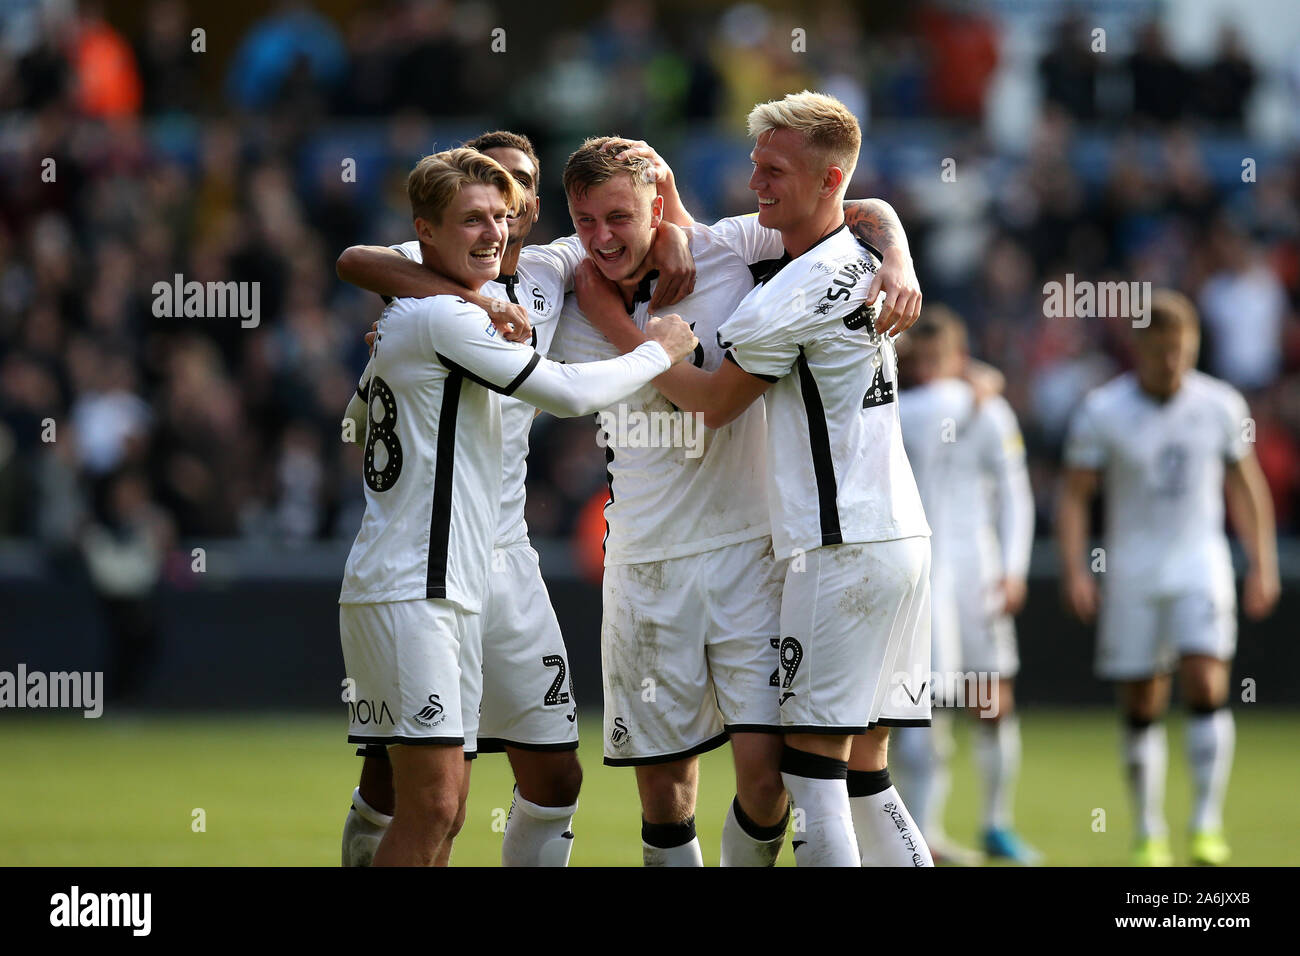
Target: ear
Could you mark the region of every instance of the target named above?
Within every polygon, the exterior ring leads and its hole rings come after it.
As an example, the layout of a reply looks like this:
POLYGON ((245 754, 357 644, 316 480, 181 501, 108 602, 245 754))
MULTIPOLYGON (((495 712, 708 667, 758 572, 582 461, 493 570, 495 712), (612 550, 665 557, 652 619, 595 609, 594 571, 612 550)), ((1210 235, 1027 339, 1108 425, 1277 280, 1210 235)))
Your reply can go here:
POLYGON ((828 167, 824 176, 820 195, 824 198, 832 196, 837 192, 844 181, 844 171, 840 167, 832 165, 828 167))
POLYGON ((418 216, 414 221, 417 238, 426 243, 432 244, 433 240, 432 225, 428 220, 418 216))
POLYGON ((652 201, 651 208, 651 228, 656 229, 662 220, 664 200, 662 195, 656 194, 652 201))
POLYGON ((540 218, 540 212, 542 199, 539 194, 535 199, 533 222, 535 224, 540 218))

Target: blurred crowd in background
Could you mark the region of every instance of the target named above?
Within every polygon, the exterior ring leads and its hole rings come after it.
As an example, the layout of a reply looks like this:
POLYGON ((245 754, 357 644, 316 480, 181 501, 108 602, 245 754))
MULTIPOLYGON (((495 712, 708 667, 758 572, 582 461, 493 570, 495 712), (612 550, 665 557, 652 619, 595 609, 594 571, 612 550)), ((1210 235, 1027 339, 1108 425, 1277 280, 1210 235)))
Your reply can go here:
MULTIPOLYGON (((346 245, 410 239, 404 175, 419 156, 498 126, 531 134, 542 158, 543 219, 533 236, 544 241, 571 232, 558 182, 564 157, 587 135, 614 133, 649 139, 674 166, 689 208, 702 220, 752 211, 743 120, 752 104, 807 87, 837 94, 863 119, 867 143, 850 195, 890 199, 906 224, 927 302, 947 302, 969 321, 973 353, 1001 368, 1026 435, 1042 532, 1047 531, 1064 429, 1081 396, 1129 363, 1125 321, 1044 318, 1043 284, 1051 279, 1146 280, 1183 289, 1200 305, 1205 329, 1200 366, 1243 390, 1257 422, 1257 446, 1285 533, 1300 528, 1300 149, 1256 146, 1248 126, 1251 97, 1266 78, 1230 25, 1212 58, 1194 64, 1171 55, 1155 22, 1139 27, 1122 55, 1096 56, 1085 21, 1062 18, 1034 68, 1035 132, 1020 151, 992 145, 982 123, 1004 45, 995 20, 970 4, 914 3, 885 27, 870 25, 858 4, 830 3, 797 17, 750 5, 661 9, 644 0, 616 0, 589 18, 557 14, 544 32, 514 29, 510 17, 483 2, 372 2, 341 16, 306 3, 275 4, 252 19, 219 64, 222 83, 193 49, 194 11, 178 0, 155 0, 124 25, 93 3, 14 1, 0 37, 0 536, 36 539, 56 548, 92 541, 106 574, 130 575, 112 543, 133 535, 160 556, 174 540, 235 537, 300 544, 355 535, 362 505, 359 449, 340 440, 340 416, 367 356, 362 336, 380 312, 379 299, 338 282, 333 262, 346 245), (260 320, 154 317, 152 285, 180 273, 186 280, 260 282, 260 320), (496 24, 506 24, 505 53, 489 52, 496 24), (1259 161, 1252 181, 1243 182, 1243 157, 1259 161)), ((604 502, 604 459, 589 421, 557 422, 543 415, 534 430, 527 517, 534 534, 568 536, 604 502)))

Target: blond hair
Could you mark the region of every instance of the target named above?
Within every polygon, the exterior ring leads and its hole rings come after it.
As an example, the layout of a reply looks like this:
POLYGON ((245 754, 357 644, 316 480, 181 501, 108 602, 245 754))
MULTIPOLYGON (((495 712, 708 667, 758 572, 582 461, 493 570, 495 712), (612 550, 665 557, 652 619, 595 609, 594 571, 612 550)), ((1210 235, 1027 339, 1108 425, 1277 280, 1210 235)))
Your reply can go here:
POLYGON ((475 149, 462 147, 426 156, 419 161, 408 176, 408 192, 413 218, 422 218, 434 223, 440 222, 443 213, 463 187, 476 184, 496 186, 507 206, 513 211, 522 210, 525 200, 523 191, 510 173, 494 160, 475 149))
POLYGON ((1190 332, 1194 336, 1199 337, 1200 327, 1196 308, 1188 297, 1174 289, 1160 288, 1154 290, 1151 295, 1149 309, 1149 324, 1135 327, 1138 331, 1158 332, 1173 329, 1190 332))
POLYGON ((568 158, 562 177, 562 183, 567 195, 582 198, 591 187, 604 184, 617 175, 624 174, 630 176, 635 186, 640 190, 648 189, 653 191, 654 174, 651 162, 644 157, 630 156, 624 159, 617 159, 623 145, 631 144, 618 135, 587 138, 568 158))
POLYGON ((856 118, 841 101, 830 95, 805 91, 788 94, 782 99, 756 105, 748 116, 748 134, 758 140, 763 133, 778 129, 790 129, 800 133, 806 145, 818 153, 827 164, 839 167, 844 173, 842 188, 846 188, 856 166, 862 138, 860 126, 856 118))

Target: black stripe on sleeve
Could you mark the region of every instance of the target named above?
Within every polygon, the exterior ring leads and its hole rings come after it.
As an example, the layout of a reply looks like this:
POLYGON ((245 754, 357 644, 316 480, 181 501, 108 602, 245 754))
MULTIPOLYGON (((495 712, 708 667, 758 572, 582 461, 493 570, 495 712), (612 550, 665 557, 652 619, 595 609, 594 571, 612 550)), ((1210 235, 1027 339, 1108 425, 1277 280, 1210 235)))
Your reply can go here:
POLYGON ((509 396, 530 374, 540 360, 540 354, 534 353, 526 367, 505 387, 486 380, 442 354, 435 351, 437 358, 448 370, 498 393, 509 396))
POLYGON ((426 585, 426 599, 447 599, 446 577, 448 561, 452 502, 454 481, 454 463, 457 419, 464 378, 456 371, 452 371, 446 379, 439 418, 433 495, 431 512, 426 585))
POLYGON ((796 364, 799 374, 800 388, 808 423, 809 440, 818 495, 822 541, 823 546, 843 543, 837 504, 837 487, 828 431, 824 409, 816 383, 801 345, 796 364))
POLYGON ((779 381, 779 377, 758 373, 752 372, 742 367, 729 348, 724 354, 724 358, 748 374, 760 379, 771 383, 775 383, 779 381))
POLYGON ((541 358, 540 354, 535 352, 527 364, 520 372, 500 393, 508 396, 513 394, 518 387, 532 372, 539 363, 541 358))

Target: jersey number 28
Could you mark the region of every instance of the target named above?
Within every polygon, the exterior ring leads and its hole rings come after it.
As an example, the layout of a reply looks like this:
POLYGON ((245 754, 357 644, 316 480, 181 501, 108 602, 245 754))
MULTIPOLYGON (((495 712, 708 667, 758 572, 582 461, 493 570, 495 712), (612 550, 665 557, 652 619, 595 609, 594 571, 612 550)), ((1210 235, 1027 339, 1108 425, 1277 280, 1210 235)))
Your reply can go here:
POLYGON ((368 391, 368 421, 366 441, 364 452, 364 479, 369 488, 376 492, 383 492, 392 488, 400 476, 403 460, 401 443, 396 433, 397 415, 397 404, 392 390, 382 378, 376 376, 371 379, 368 391), (382 443, 385 463, 382 469, 375 468, 375 452, 377 443, 382 443), (376 417, 376 401, 382 413, 382 417, 376 417))

